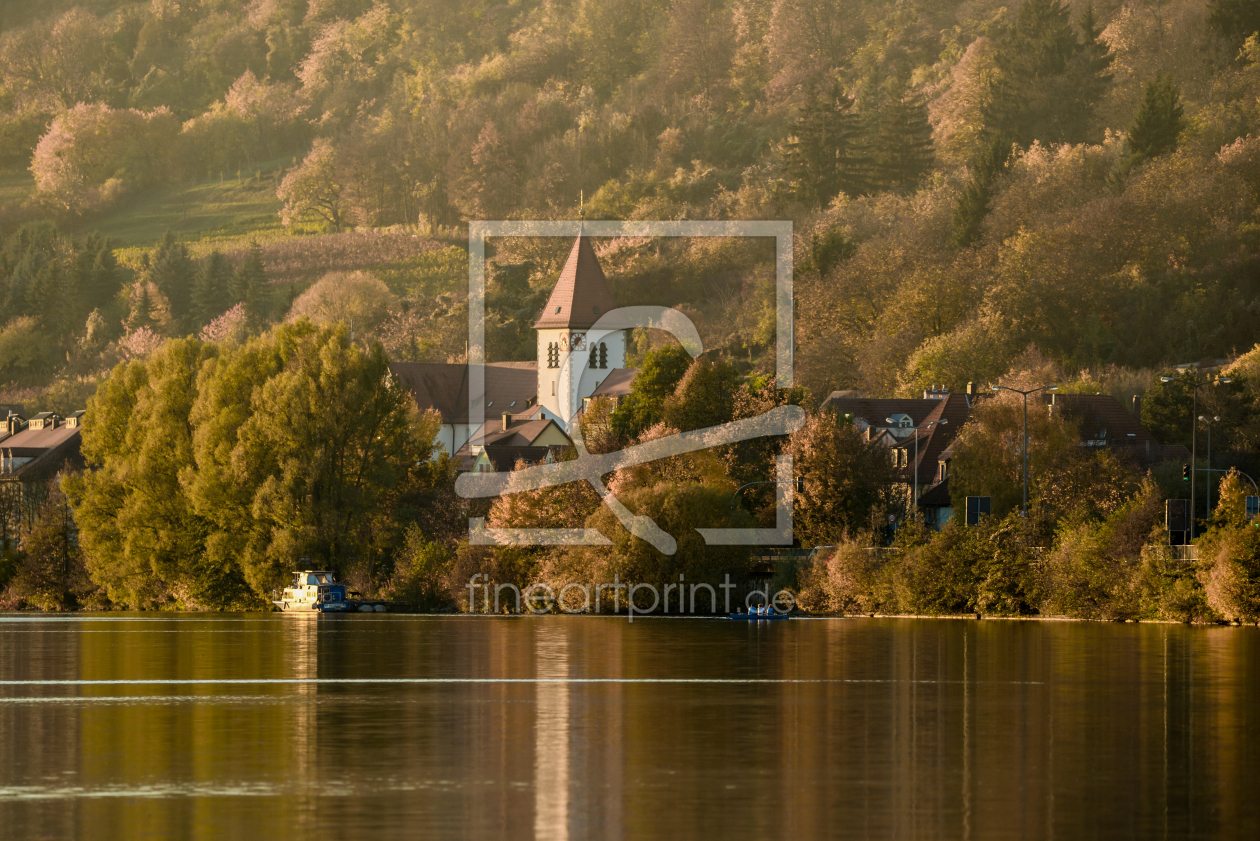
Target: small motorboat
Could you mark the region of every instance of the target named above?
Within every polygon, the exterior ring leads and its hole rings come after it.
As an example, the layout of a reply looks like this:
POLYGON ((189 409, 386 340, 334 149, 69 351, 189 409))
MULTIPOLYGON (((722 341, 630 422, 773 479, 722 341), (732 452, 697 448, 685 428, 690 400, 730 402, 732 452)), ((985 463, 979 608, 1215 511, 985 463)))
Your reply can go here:
POLYGON ((791 618, 789 614, 785 613, 780 613, 771 609, 763 613, 752 612, 746 613, 734 613, 729 615, 730 619, 737 620, 760 621, 785 620, 791 618))
POLYGON ((386 612, 388 608, 385 602, 377 600, 366 600, 359 597, 357 593, 348 593, 345 585, 338 582, 334 573, 326 570, 305 570, 293 573, 291 585, 285 589, 272 601, 284 612, 300 612, 307 613, 386 612))

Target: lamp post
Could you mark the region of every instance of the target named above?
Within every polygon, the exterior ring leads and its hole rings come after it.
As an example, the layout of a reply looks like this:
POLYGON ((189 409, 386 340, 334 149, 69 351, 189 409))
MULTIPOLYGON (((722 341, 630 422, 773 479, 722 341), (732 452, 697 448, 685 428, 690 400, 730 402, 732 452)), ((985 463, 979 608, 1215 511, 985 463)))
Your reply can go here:
POLYGON ((1029 390, 1022 390, 996 384, 990 387, 995 392, 1006 390, 1023 396, 1023 441, 1022 445, 1023 459, 1022 477, 1023 481, 1023 500, 1021 512, 1021 516, 1026 517, 1028 504, 1028 446, 1027 423, 1027 401, 1029 396, 1045 390, 1057 391, 1058 385, 1045 385, 1029 390))
MULTIPOLYGON (((915 457, 912 469, 913 481, 912 506, 912 512, 917 516, 918 481, 917 480, 919 465, 919 434, 921 430, 929 429, 935 425, 943 425, 948 423, 948 419, 941 419, 913 427, 915 443, 915 457)), ((886 422, 892 425, 896 422, 891 418, 886 418, 886 422)))
POLYGON ((1208 465, 1208 482, 1206 495, 1207 511, 1208 516, 1211 516, 1211 436, 1212 424, 1220 421, 1220 416, 1214 416, 1210 418, 1206 416, 1198 416, 1198 421, 1206 425, 1208 432, 1208 451, 1207 455, 1208 465))
MULTIPOLYGON (((1190 503, 1190 540, 1193 541, 1195 534, 1196 471, 1197 435, 1198 416, 1197 411, 1197 392, 1200 387, 1209 384, 1217 385, 1231 383, 1233 378, 1217 376, 1210 376, 1199 378, 1192 378, 1187 382, 1192 388, 1192 455, 1190 475, 1191 480, 1190 503)), ((1165 383, 1173 382, 1176 378, 1169 376, 1161 376, 1161 381, 1165 383)))

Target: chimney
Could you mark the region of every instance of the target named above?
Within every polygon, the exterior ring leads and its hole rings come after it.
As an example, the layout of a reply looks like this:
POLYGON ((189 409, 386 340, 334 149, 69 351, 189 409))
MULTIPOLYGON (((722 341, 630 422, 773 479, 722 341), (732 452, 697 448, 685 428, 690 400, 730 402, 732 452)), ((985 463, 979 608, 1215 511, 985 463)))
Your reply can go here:
POLYGON ((966 390, 965 392, 968 397, 974 397, 976 393, 975 390, 974 382, 969 381, 966 385, 966 390))
POLYGON ((1141 395, 1133 395, 1131 403, 1133 416, 1140 421, 1141 417, 1142 399, 1141 395))
POLYGON ((512 419, 511 413, 504 412, 501 416, 502 424, 502 430, 506 431, 509 427, 512 419))

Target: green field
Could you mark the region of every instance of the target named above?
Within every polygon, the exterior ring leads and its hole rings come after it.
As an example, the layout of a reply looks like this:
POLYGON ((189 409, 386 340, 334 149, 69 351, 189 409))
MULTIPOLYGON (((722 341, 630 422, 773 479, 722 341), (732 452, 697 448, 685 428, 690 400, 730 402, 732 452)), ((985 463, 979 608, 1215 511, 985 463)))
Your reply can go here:
POLYGON ((167 230, 188 242, 212 242, 227 245, 257 237, 275 236, 284 233, 278 216, 282 204, 276 197, 276 179, 284 166, 280 161, 251 175, 163 186, 125 197, 113 209, 67 226, 72 233, 99 232, 124 248, 149 246, 158 242, 167 230))

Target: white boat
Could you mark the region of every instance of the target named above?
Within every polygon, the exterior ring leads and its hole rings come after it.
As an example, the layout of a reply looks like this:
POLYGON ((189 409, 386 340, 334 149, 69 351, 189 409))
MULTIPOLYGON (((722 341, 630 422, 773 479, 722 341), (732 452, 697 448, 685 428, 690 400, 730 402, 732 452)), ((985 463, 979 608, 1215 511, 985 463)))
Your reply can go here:
POLYGON ((377 600, 366 600, 349 595, 345 585, 337 581, 335 573, 325 570, 305 570, 294 572, 291 584, 272 602, 285 612, 386 612, 387 604, 377 600))

